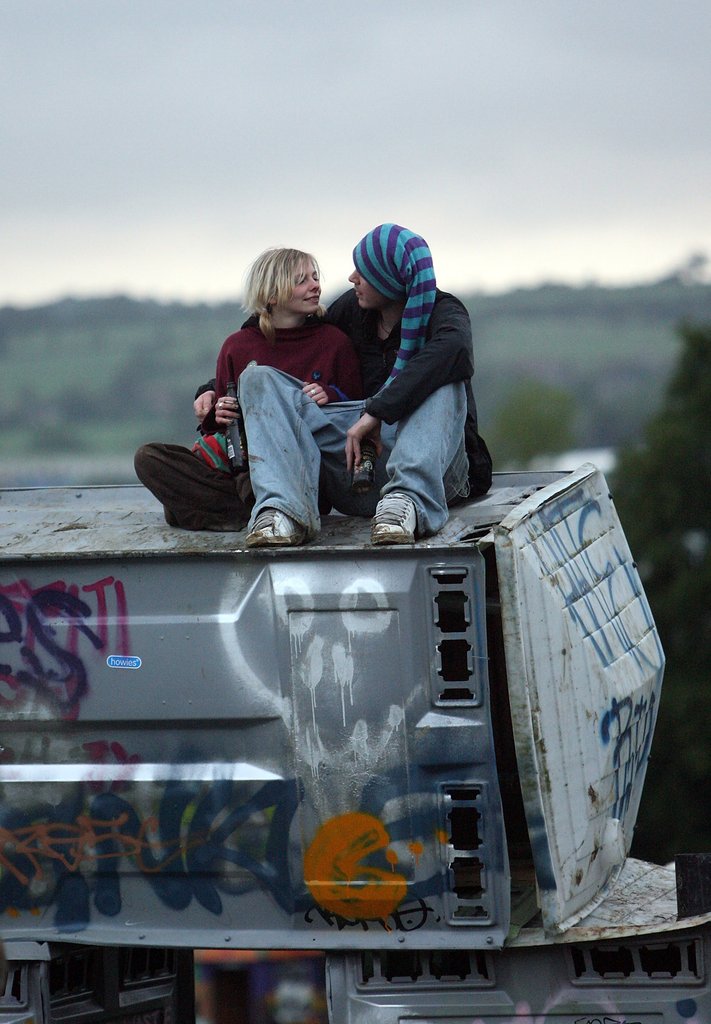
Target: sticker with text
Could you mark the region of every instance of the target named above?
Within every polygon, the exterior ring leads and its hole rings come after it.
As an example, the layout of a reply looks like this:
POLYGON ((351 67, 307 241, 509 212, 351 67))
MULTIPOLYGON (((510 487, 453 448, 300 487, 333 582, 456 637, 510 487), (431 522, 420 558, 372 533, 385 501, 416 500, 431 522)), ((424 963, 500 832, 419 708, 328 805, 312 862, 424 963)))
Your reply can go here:
POLYGON ((128 669, 139 669, 142 664, 141 658, 136 656, 109 655, 106 660, 106 663, 109 668, 128 669))

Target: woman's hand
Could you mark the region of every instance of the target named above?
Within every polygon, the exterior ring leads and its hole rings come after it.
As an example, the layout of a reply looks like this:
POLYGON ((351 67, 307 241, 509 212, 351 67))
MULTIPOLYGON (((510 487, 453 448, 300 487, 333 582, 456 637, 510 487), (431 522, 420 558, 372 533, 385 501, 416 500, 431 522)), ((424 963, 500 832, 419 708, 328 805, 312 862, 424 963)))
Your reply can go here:
POLYGON ((215 405, 215 420, 218 426, 225 429, 231 425, 237 418, 237 413, 238 403, 236 398, 226 396, 222 396, 215 405))
POLYGON ((329 402, 329 397, 324 387, 316 381, 311 381, 304 384, 302 391, 318 405, 323 406, 329 402))
POLYGON ((215 397, 215 392, 211 390, 202 393, 194 400, 193 407, 196 418, 201 422, 209 412, 213 405, 215 397))
POLYGON ((381 454, 383 447, 380 437, 381 420, 366 412, 364 412, 358 421, 349 428, 346 435, 346 444, 345 448, 347 469, 351 472, 354 467, 359 465, 361 460, 361 442, 367 437, 375 446, 377 456, 381 454))

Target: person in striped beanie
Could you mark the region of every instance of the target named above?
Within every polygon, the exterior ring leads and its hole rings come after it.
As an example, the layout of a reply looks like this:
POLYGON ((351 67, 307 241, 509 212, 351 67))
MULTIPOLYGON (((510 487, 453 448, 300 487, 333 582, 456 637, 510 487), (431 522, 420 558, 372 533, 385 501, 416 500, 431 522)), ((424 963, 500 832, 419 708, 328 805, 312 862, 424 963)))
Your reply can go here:
POLYGON ((412 355, 425 345, 427 327, 434 306, 436 294, 436 280, 431 252, 424 239, 410 230, 394 224, 383 224, 373 230, 358 243, 352 253, 356 272, 348 279, 354 282, 356 276, 362 277, 383 297, 389 300, 393 310, 400 315, 400 345, 386 384, 390 382, 404 367, 412 355))

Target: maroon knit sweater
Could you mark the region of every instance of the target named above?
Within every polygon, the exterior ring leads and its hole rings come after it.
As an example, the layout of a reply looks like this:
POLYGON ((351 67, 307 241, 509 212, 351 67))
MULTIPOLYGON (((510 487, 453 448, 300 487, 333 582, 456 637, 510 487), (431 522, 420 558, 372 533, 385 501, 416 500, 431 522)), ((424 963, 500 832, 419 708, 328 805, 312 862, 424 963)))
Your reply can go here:
POLYGON ((340 329, 315 318, 311 318, 302 326, 297 328, 277 329, 274 343, 269 342, 256 325, 249 324, 226 339, 218 356, 216 378, 216 398, 225 395, 228 381, 237 381, 240 374, 251 361, 279 369, 305 382, 314 380, 327 390, 329 401, 355 400, 363 397, 361 377, 358 358, 350 340, 340 329))

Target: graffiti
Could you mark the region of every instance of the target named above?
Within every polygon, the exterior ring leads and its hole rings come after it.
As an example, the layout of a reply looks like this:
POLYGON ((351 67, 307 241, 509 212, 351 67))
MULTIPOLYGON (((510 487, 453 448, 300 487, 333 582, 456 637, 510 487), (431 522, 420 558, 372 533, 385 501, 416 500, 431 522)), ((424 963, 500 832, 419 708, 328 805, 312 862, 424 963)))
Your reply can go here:
MULTIPOLYGON (((643 1024, 635 1011, 633 1018, 615 1008, 603 1010, 602 1014, 594 1011, 581 1016, 572 1014, 579 1013, 579 1006, 571 1007, 569 990, 563 989, 547 1000, 540 1013, 532 1008, 527 1001, 518 1002, 515 1007, 515 1016, 500 1019, 500 1024, 552 1024, 553 1020, 563 1022, 564 1019, 572 1024, 643 1024)), ((481 1017, 475 1017, 471 1024, 486 1024, 481 1017)), ((603 1002, 613 1002, 608 999, 603 1002)))
POLYGON ((368 932, 375 927, 388 932, 414 932, 431 922, 438 923, 443 919, 435 908, 427 903, 425 899, 419 898, 405 903, 393 911, 385 918, 346 918, 338 914, 330 912, 322 907, 311 907, 304 916, 306 923, 312 923, 317 917, 327 925, 340 931, 353 928, 368 932))
POLYGON ((40 588, 32 588, 25 579, 0 588, 0 706, 10 712, 24 712, 41 707, 54 716, 70 721, 77 717, 81 701, 88 691, 87 654, 105 650, 111 641, 113 654, 126 657, 129 653, 128 615, 123 584, 110 576, 81 586, 57 581, 40 588), (110 635, 110 623, 114 624, 115 635, 110 635))
POLYGON ((602 665, 607 668, 624 654, 630 654, 641 667, 658 673, 663 657, 651 613, 629 554, 623 550, 621 533, 619 544, 615 544, 613 535, 608 536, 609 543, 597 545, 596 541, 615 530, 605 521, 600 502, 591 498, 584 502, 581 490, 576 490, 542 512, 541 561, 548 577, 561 587, 565 605, 583 635, 592 645, 602 665), (645 653, 639 641, 638 630, 631 632, 628 617, 631 606, 642 619, 641 630, 644 635, 651 633, 654 639, 654 657, 645 653), (595 557, 598 551, 605 551, 605 560, 601 562, 595 557))
MULTIPOLYGON (((404 874, 394 870, 400 863, 389 832, 385 828, 380 819, 369 813, 357 812, 334 817, 320 828, 304 856, 304 876, 306 884, 316 903, 304 917, 309 924, 318 916, 324 923, 341 931, 352 927, 367 931, 374 926, 389 931, 406 932, 420 930, 432 917, 437 923, 442 919, 424 897, 441 891, 441 884, 435 884, 433 878, 423 885, 412 885, 408 902, 408 881, 404 874), (383 867, 365 861, 379 856, 383 867)), ((406 842, 405 848, 414 865, 418 865, 425 852, 425 846, 420 840, 406 842)), ((442 841, 440 834, 436 829, 435 840, 442 841)))
POLYGON ((112 917, 121 911, 119 866, 125 861, 129 874, 140 874, 165 906, 184 911, 193 899, 215 916, 223 911, 221 892, 237 896, 259 882, 287 913, 299 909, 289 878, 286 836, 297 806, 299 788, 294 782, 267 783, 240 801, 232 783, 218 780, 206 786, 183 782, 167 783, 156 815, 142 818, 128 800, 114 792, 103 792, 92 797, 85 812, 81 787, 76 787, 56 806, 35 807, 32 811, 6 810, 0 828, 0 910, 11 912, 55 905, 55 925, 59 930, 74 931, 86 928, 91 918, 91 900, 99 914, 112 917))
POLYGON ((643 695, 634 702, 631 696, 619 701, 615 698, 601 720, 600 731, 603 744, 613 743, 613 762, 615 782, 615 798, 613 810, 613 817, 622 818, 626 812, 631 801, 636 778, 646 765, 652 738, 657 696, 653 690, 648 698, 643 695))
POLYGON ((576 1019, 572 1024, 641 1024, 641 1022, 637 1020, 631 1020, 627 1018, 611 1017, 607 1015, 603 1017, 592 1017, 586 1016, 576 1019))
MULTIPOLYGON (((666 1019, 667 1008, 671 1006, 663 996, 658 1003, 655 999, 653 1012, 644 1014, 642 1019, 639 1015, 639 1010, 634 1010, 632 1016, 615 1004, 615 1000, 609 999, 600 1000, 605 1009, 588 1011, 581 1016, 579 1006, 574 1008, 570 1006, 570 994, 568 989, 564 988, 545 1003, 540 1013, 533 1010, 528 1002, 523 1001, 516 1004, 514 1016, 501 1021, 501 1024, 550 1024, 554 1021, 570 1020, 570 1024, 641 1024, 652 1019, 666 1019)), ((679 1018, 693 1024, 701 1020, 695 1017, 697 1006, 696 999, 677 1001, 675 1008, 679 1018)), ((484 1024, 483 1018, 475 1017, 471 1024, 484 1024)))
POLYGON ((390 871, 365 863, 366 858, 380 850, 384 850, 386 859, 397 858, 389 848, 390 838, 381 822, 371 814, 353 813, 333 818, 321 827, 304 856, 304 879, 318 905, 344 918, 386 918, 400 904, 407 892, 407 880, 394 870, 394 862, 390 871))
POLYGON ((73 825, 44 822, 12 830, 0 829, 0 847, 13 853, 13 862, 0 853, 0 865, 24 885, 29 885, 30 874, 20 870, 16 863, 27 862, 35 879, 41 879, 43 875, 42 861, 56 861, 69 872, 75 872, 89 860, 97 863, 103 860, 126 856, 133 856, 140 870, 144 872, 156 871, 169 865, 172 859, 184 852, 183 845, 176 852, 165 856, 159 868, 142 860, 142 852, 151 850, 151 842, 145 838, 147 831, 155 829, 156 822, 151 820, 141 823, 137 837, 121 832, 129 817, 125 812, 112 820, 91 819, 80 815, 73 825))
POLYGON ((53 906, 55 927, 66 932, 87 929, 94 913, 113 918, 122 910, 121 887, 128 878, 140 877, 165 907, 182 912, 194 901, 212 915, 222 915, 225 900, 262 888, 286 914, 302 914, 307 923, 323 922, 337 930, 378 928, 401 932, 414 931, 440 919, 431 898, 442 894, 446 880, 435 850, 405 832, 413 826, 438 839, 432 818, 435 804, 400 819, 384 814, 383 800, 402 783, 401 777, 382 779, 365 796, 370 809, 333 817, 319 828, 304 857, 303 879, 291 852, 290 832, 304 795, 302 783, 294 780, 253 783, 179 781, 141 786, 131 782, 131 767, 138 760, 117 742, 93 741, 82 745, 83 756, 98 764, 126 765, 126 775, 108 783, 92 776, 52 792, 45 804, 5 806, 0 817, 0 910, 12 915, 53 906))

